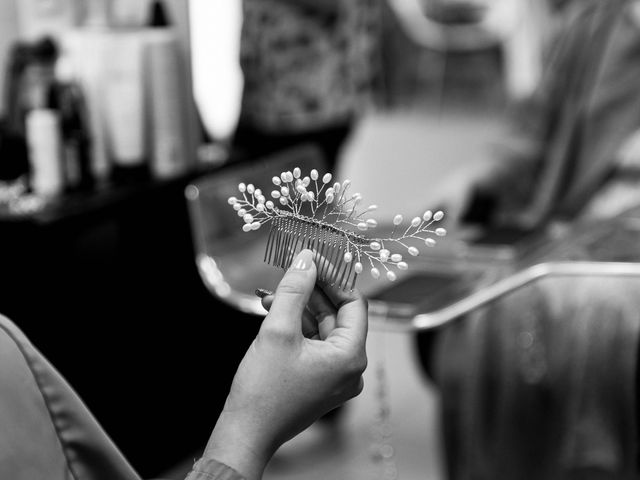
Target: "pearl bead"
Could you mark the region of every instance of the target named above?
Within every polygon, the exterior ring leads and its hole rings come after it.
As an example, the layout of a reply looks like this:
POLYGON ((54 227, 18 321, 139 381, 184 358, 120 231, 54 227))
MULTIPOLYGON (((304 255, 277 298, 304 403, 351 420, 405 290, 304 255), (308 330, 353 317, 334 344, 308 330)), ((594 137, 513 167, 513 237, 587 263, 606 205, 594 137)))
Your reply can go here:
POLYGON ((445 214, 441 211, 439 211, 435 213, 433 218, 434 218, 435 221, 439 221, 443 219, 444 215, 445 214))
POLYGON ((376 220, 374 219, 367 219, 366 222, 368 226, 368 227, 372 228, 376 228, 378 224, 376 220))
POLYGON ((312 169, 310 173, 311 179, 315 181, 319 178, 319 174, 317 170, 316 169, 312 169))
POLYGON ((378 208, 378 206, 376 205, 370 205, 367 209, 367 211, 376 211, 378 208))
POLYGON ((403 216, 399 214, 397 214, 393 219, 393 224, 397 226, 401 224, 403 220, 403 216))
POLYGON ((430 238, 426 238, 425 241, 425 245, 429 247, 432 247, 436 245, 436 241, 434 239, 430 238))
POLYGON ((315 199, 315 195, 313 191, 309 191, 307 194, 309 198, 310 201, 313 201, 315 199))
POLYGON ((395 273, 391 271, 388 271, 386 274, 388 280, 393 282, 394 281, 398 278, 397 277, 395 273))
POLYGON ((282 196, 288 196, 290 192, 289 193, 289 188, 285 186, 284 186, 282 187, 281 188, 281 192, 282 196))
POLYGON ((265 203, 267 209, 273 209, 274 207, 274 203, 271 201, 267 201, 266 204, 265 203))
POLYGON ((380 276, 380 271, 376 268, 372 268, 370 272, 372 277, 375 279, 378 279, 380 276))
POLYGON ((437 228, 435 231, 436 235, 441 237, 446 236, 447 232, 445 228, 437 228))
POLYGON ((257 199, 260 204, 264 204, 266 200, 266 199, 263 195, 259 195, 258 197, 257 195, 257 199))
POLYGON ((399 262, 397 265, 398 269, 403 270, 407 270, 408 268, 408 264, 405 262, 399 262))
POLYGON ((236 204, 237 200, 236 197, 232 197, 234 196, 230 197, 229 196, 228 203, 229 205, 233 205, 236 204))
POLYGON ((334 200, 334 196, 332 195, 328 195, 327 194, 326 199, 327 204, 331 204, 334 200))
POLYGON ((235 211, 239 211, 242 208, 240 204, 239 203, 235 203, 233 206, 233 208, 235 211))
POLYGON ((245 232, 247 232, 251 231, 251 227, 252 228, 250 224, 245 224, 242 226, 242 230, 245 232))
POLYGON ((246 185, 244 183, 240 183, 238 186, 238 190, 242 193, 244 193, 246 190, 246 185))
POLYGON ((394 254, 390 256, 391 260, 391 261, 397 263, 401 261, 402 259, 402 255, 400 254, 394 254))
POLYGON ((381 249, 381 245, 379 242, 373 241, 369 245, 372 250, 377 251, 381 249))
POLYGON ((333 189, 335 193, 336 194, 338 194, 339 193, 341 189, 341 184, 337 182, 333 184, 333 189))
POLYGON ((247 211, 245 209, 241 209, 237 211, 238 216, 242 218, 243 217, 247 214, 247 211))
POLYGON ((276 199, 280 198, 281 195, 279 191, 275 190, 271 192, 271 194, 272 198, 276 199))
POLYGON ((248 186, 247 184, 247 192, 250 194, 254 194, 255 190, 255 188, 253 184, 249 184, 248 186))
POLYGON ((308 191, 302 194, 300 198, 302 202, 305 202, 310 200, 308 191))
POLYGON ((296 189, 300 194, 302 194, 306 193, 306 188, 301 184, 297 186, 296 189))
POLYGON ((323 177, 322 181, 323 181, 324 184, 328 184, 332 180, 332 176, 331 173, 326 173, 323 177))
POLYGON ((307 176, 302 180, 302 184, 306 187, 308 187, 310 185, 311 179, 307 176))
POLYGON ((296 179, 300 178, 301 174, 301 169, 297 167, 295 167, 293 171, 293 175, 296 179))
POLYGON ((333 187, 331 187, 327 189, 325 193, 325 197, 327 195, 333 195, 335 191, 334 191, 333 187))
POLYGON ((433 215, 431 211, 429 210, 427 210, 423 215, 423 219, 425 222, 429 222, 431 219, 433 215))
POLYGON ((287 205, 288 202, 287 198, 283 197, 282 196, 279 200, 282 205, 287 205))
POLYGON ((245 214, 243 217, 244 222, 249 224, 253 222, 253 216, 250 214, 245 214))
POLYGON ((362 263, 358 262, 354 264, 354 267, 355 273, 358 274, 362 273, 363 269, 363 267, 362 263))
POLYGON ((357 228, 362 231, 366 231, 368 227, 366 222, 360 222, 359 224, 358 222, 357 228))
POLYGON ((349 263, 353 260, 353 256, 351 252, 346 252, 343 257, 345 263, 349 263))
POLYGON ((254 194, 257 197, 261 195, 262 195, 262 193, 261 189, 257 188, 256 187, 254 194))
POLYGON ((277 186, 280 186, 281 184, 281 179, 279 177, 275 176, 272 179, 272 183, 277 186))
POLYGON ((251 225, 251 229, 255 231, 256 230, 257 230, 261 227, 261 223, 257 222, 253 222, 251 225))
POLYGON ((287 171, 286 174, 286 181, 289 182, 293 182, 294 179, 293 174, 291 171, 287 171))
POLYGON ((421 222, 421 218, 420 217, 416 217, 412 219, 411 224, 412 227, 417 227, 419 226, 421 222))
POLYGON ((256 205, 256 210, 260 211, 258 212, 263 212, 265 209, 265 207, 263 203, 258 203, 260 204, 256 205))
POLYGON ((417 256, 419 255, 419 251, 415 246, 414 248, 413 246, 408 248, 408 253, 413 256, 417 256))
POLYGON ((380 260, 384 262, 388 261, 390 255, 390 251, 387 249, 383 249, 379 251, 380 259, 380 260))
POLYGON ((286 181, 287 176, 286 172, 282 172, 280 176, 282 182, 286 182, 287 180, 286 181))

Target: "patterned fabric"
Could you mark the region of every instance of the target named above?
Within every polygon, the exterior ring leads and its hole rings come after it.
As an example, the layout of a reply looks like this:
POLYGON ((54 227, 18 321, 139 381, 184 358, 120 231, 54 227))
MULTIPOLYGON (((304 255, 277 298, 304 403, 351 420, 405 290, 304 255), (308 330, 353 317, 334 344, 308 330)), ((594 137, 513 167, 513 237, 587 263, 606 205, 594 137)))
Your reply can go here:
POLYGON ((380 14, 378 0, 351 0, 339 2, 338 10, 333 14, 301 6, 292 1, 276 0, 244 0, 244 14, 241 45, 241 64, 244 75, 243 103, 240 123, 272 133, 290 133, 324 127, 348 120, 371 104, 374 80, 378 69, 377 48, 380 14))

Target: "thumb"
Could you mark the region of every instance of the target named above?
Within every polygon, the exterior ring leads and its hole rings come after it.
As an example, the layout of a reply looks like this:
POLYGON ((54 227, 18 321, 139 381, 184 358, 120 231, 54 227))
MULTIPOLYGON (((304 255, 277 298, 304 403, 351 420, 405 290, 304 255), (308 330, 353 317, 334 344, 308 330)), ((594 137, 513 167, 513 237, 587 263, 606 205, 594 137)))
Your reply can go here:
POLYGON ((271 308, 264 322, 268 326, 279 330, 300 333, 303 313, 313 291, 316 279, 316 269, 312 250, 304 249, 297 255, 277 287, 271 308))

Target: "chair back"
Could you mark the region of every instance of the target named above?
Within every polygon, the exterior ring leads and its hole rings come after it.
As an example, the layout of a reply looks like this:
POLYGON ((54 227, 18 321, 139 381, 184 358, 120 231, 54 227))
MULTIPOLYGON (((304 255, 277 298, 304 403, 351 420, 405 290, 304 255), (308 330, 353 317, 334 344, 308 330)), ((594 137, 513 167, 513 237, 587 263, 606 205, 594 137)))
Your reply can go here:
POLYGON ((261 189, 265 197, 270 198, 270 193, 274 188, 271 178, 299 166, 305 176, 313 167, 323 174, 326 170, 326 162, 320 150, 315 145, 305 144, 262 157, 230 164, 189 184, 185 190, 198 271, 207 289, 217 298, 245 313, 262 315, 266 313, 254 292, 256 288, 274 289, 281 276, 282 272, 264 263, 264 253, 269 227, 247 233, 242 231, 243 222, 228 203, 228 197, 239 195, 238 188, 239 183, 251 184, 261 189))

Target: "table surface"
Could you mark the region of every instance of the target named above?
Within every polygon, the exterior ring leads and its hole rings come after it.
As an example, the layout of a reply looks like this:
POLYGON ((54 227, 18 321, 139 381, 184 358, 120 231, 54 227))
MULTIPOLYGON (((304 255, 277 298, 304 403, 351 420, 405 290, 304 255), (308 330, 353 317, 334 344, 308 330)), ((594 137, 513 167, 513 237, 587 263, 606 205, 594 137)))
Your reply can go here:
POLYGON ((106 209, 119 206, 136 199, 162 192, 167 189, 185 183, 198 176, 215 170, 210 167, 199 166, 174 177, 165 179, 145 178, 124 183, 108 183, 88 191, 70 193, 45 201, 39 201, 37 208, 29 210, 16 210, 9 207, 8 203, 0 203, 0 225, 25 224, 46 226, 57 222, 99 213, 106 209))

